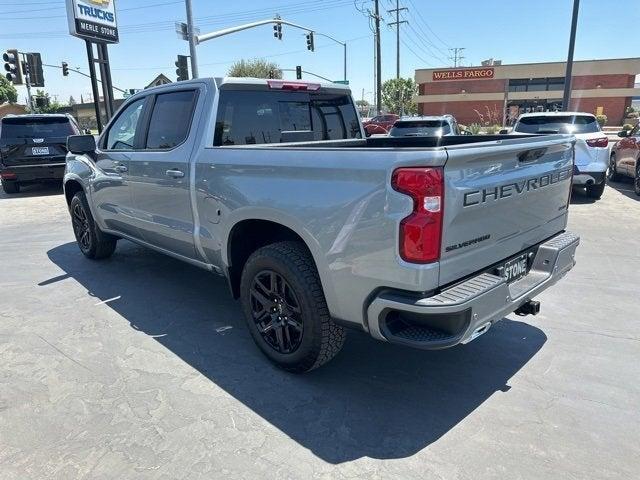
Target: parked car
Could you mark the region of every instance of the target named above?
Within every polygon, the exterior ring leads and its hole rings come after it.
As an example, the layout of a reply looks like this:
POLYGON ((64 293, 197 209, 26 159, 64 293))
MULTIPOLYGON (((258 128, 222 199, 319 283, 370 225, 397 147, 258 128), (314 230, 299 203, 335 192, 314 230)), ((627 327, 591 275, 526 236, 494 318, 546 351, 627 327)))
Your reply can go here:
POLYGON ((570 133, 576 137, 575 156, 575 166, 573 180, 573 185, 586 188, 587 196, 598 200, 602 195, 605 187, 605 177, 609 161, 608 138, 603 132, 595 116, 589 113, 577 112, 545 112, 523 114, 518 118, 511 132, 513 134, 535 134, 570 133))
POLYGON ((608 172, 608 176, 609 180, 614 181, 618 180, 621 176, 628 176, 634 179, 634 189, 636 194, 640 196, 640 123, 630 131, 622 130, 617 135, 622 138, 612 147, 608 172))
POLYGON ((18 193, 21 185, 51 181, 61 181, 64 173, 67 136, 80 134, 80 130, 74 118, 66 114, 48 114, 46 115, 10 115, 3 118, 0 122, 0 174, 3 190, 9 194, 18 193))
POLYGON ((297 373, 311 370, 329 361, 343 346, 346 326, 367 332, 375 339, 423 349, 439 349, 471 341, 508 313, 536 314, 540 305, 532 299, 572 269, 578 237, 566 231, 573 156, 573 136, 465 137, 460 149, 461 137, 365 138, 348 88, 339 85, 239 78, 191 80, 145 90, 128 98, 97 141, 90 135, 69 137, 64 190, 80 252, 92 260, 112 256, 119 238, 128 239, 227 278, 233 296, 239 297, 250 334, 261 351, 278 366, 297 373))
POLYGON ((397 120, 401 117, 395 114, 385 114, 383 115, 379 115, 374 117, 368 121, 362 123, 366 134, 368 136, 374 134, 386 134, 397 120))
POLYGON ((395 137, 430 136, 434 136, 438 137, 454 135, 460 135, 461 133, 455 118, 451 115, 445 115, 441 116, 431 116, 409 117, 404 117, 394 123, 389 132, 389 136, 395 137))

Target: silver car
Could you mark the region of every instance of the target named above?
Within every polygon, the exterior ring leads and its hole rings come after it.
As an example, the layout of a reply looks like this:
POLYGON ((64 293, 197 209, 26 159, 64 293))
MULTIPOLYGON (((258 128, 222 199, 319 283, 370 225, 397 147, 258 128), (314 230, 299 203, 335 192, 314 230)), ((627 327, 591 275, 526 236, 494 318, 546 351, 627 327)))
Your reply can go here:
POLYGON ((395 122, 388 135, 392 137, 412 137, 433 136, 438 137, 456 135, 460 135, 460 130, 456 121, 452 115, 443 115, 441 116, 431 116, 409 117, 404 117, 395 122))

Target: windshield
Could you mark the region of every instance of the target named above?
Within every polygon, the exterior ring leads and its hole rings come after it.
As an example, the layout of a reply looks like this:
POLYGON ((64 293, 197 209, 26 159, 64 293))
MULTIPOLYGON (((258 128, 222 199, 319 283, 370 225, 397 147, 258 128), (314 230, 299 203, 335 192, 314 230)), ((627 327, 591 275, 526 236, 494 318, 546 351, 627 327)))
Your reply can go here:
POLYGON ((593 133, 601 130, 594 116, 581 115, 573 116, 568 115, 566 116, 534 116, 521 118, 514 127, 514 131, 524 133, 570 133, 574 134, 585 133, 593 133))
POLYGON ((0 130, 0 137, 4 139, 11 138, 19 138, 23 139, 36 138, 66 137, 76 133, 68 119, 63 117, 51 118, 23 118, 17 117, 15 118, 3 118, 0 130))
POLYGON ((399 121, 395 123, 389 134, 389 135, 398 137, 403 136, 443 136, 451 133, 450 125, 446 121, 438 120, 426 120, 422 121, 399 121))

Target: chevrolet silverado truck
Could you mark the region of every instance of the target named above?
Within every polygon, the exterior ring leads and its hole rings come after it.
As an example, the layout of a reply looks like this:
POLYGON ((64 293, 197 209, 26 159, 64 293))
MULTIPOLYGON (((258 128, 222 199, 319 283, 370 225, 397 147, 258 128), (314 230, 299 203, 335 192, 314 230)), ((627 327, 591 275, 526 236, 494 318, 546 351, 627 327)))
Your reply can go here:
POLYGON ((579 238, 566 230, 574 156, 574 136, 565 135, 401 137, 366 138, 348 88, 339 85, 239 78, 193 80, 146 90, 128 98, 97 141, 90 135, 69 137, 64 187, 74 233, 81 252, 90 259, 103 259, 113 254, 119 239, 128 239, 227 278, 232 295, 239 299, 249 331, 258 347, 272 362, 289 371, 306 372, 328 362, 343 346, 346 328, 360 329, 378 340, 424 349, 440 349, 471 341, 509 313, 536 314, 540 304, 533 299, 572 269, 579 238))

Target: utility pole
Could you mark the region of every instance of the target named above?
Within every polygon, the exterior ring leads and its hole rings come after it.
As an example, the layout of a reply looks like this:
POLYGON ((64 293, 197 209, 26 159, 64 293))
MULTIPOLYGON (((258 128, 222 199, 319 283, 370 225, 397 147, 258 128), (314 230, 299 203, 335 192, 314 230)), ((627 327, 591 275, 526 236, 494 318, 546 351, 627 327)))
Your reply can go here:
POLYGON ((566 67, 564 88, 563 101, 563 111, 567 111, 570 109, 570 105, 572 86, 572 72, 575 41, 579 8, 579 0, 574 0, 569 46, 567 62, 566 67))
POLYGON ((196 47, 196 39, 193 20, 192 1, 190 0, 185 0, 187 20, 187 33, 189 44, 190 54, 191 58, 191 62, 192 78, 198 78, 198 65, 196 47))
POLYGON ((396 25, 397 54, 396 79, 400 79, 400 25, 403 23, 409 23, 405 20, 400 21, 400 12, 403 10, 408 10, 408 8, 399 6, 399 0, 396 0, 396 8, 388 10, 388 14, 389 13, 395 12, 396 20, 395 22, 390 22, 389 25, 396 25))
POLYGON ((453 52, 453 55, 449 57, 454 63, 454 68, 458 66, 462 59, 466 58, 465 57, 461 55, 462 51, 466 49, 463 47, 455 47, 453 48, 448 49, 453 52))
POLYGON ((379 0, 374 0, 375 4, 374 18, 375 24, 376 57, 376 105, 377 115, 381 112, 381 52, 380 25, 379 0))

